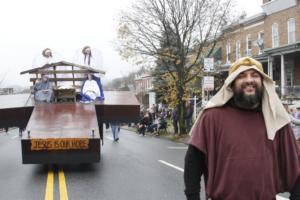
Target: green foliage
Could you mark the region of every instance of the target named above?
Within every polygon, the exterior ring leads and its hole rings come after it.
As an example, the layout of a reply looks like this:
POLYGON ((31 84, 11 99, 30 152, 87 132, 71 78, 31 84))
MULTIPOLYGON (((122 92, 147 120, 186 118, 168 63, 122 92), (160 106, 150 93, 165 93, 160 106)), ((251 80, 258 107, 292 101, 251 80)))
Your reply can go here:
MULTIPOLYGON (((165 103, 171 107, 174 108, 178 106, 180 102, 178 98, 178 92, 177 88, 176 83, 177 80, 177 75, 173 75, 176 79, 172 79, 174 78, 169 74, 171 73, 165 73, 162 75, 157 73, 157 69, 156 67, 156 71, 154 71, 152 75, 154 76, 154 91, 156 92, 156 96, 159 101, 165 103)), ((183 87, 184 89, 183 100, 188 102, 188 98, 195 95, 199 98, 201 98, 201 79, 198 77, 196 77, 193 79, 183 87)))

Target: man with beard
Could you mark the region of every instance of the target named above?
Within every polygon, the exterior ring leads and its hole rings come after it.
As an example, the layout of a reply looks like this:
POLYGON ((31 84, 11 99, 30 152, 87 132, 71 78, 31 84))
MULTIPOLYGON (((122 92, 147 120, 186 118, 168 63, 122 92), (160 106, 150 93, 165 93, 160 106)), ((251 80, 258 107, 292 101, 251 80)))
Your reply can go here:
POLYGON ((42 74, 42 76, 41 81, 35 84, 34 87, 34 97, 35 101, 43 102, 47 102, 49 103, 53 101, 54 97, 53 91, 52 89, 52 85, 50 81, 49 80, 48 76, 44 74, 42 74))
POLYGON ((290 200, 300 199, 300 171, 299 158, 300 152, 291 128, 289 117, 275 91, 275 86, 273 80, 263 72, 262 64, 248 56, 235 62, 229 70, 229 75, 220 91, 209 101, 199 116, 191 130, 191 137, 185 159, 184 179, 185 183, 185 193, 188 200, 200 200, 200 178, 204 174, 206 197, 215 200, 275 200, 277 193, 290 192, 290 200))

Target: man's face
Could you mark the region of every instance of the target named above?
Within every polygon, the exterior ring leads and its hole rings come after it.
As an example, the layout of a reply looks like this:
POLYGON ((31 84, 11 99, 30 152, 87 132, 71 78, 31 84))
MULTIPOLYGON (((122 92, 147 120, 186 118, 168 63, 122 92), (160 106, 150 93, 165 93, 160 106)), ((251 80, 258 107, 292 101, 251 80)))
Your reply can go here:
POLYGON ((250 69, 239 74, 233 83, 233 86, 234 98, 236 102, 246 108, 251 108, 259 103, 260 103, 262 96, 262 78, 260 74, 256 70, 250 69))
POLYGON ((45 82, 48 80, 48 77, 45 75, 42 76, 42 81, 45 82))
POLYGON ((91 53, 91 49, 90 48, 86 48, 84 52, 86 53, 84 54, 90 54, 91 53))
POLYGON ((92 74, 88 74, 88 80, 92 80, 92 74))
POLYGON ((49 49, 45 51, 45 57, 47 58, 51 57, 52 54, 50 49, 49 49))

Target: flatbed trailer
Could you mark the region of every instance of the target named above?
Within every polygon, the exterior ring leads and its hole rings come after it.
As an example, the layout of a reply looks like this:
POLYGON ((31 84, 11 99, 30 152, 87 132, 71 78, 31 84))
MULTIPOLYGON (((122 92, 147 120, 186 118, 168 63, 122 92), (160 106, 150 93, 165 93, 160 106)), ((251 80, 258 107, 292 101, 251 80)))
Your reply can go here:
MULTIPOLYGON (((76 101, 76 95, 81 87, 77 82, 84 81, 83 74, 90 73, 95 73, 104 74, 106 72, 88 67, 64 61, 46 64, 43 66, 21 72, 22 75, 28 73, 36 77, 29 80, 34 84, 40 79, 42 74, 46 74, 51 76, 50 81, 54 83, 55 103, 34 102, 34 94, 0 95, 0 128, 19 127, 22 152, 22 160, 24 164, 39 164, 88 163, 99 162, 101 157, 101 143, 103 146, 103 123, 107 123, 116 122, 120 123, 125 122, 138 122, 140 107, 134 93, 124 91, 103 91, 106 97, 89 104, 83 104, 76 101), (67 82, 71 88, 67 89, 60 88, 58 82, 67 82), (65 98, 72 99, 74 102, 58 102, 60 98, 65 98), (60 66, 69 67, 61 71, 60 66), (66 75, 63 79, 60 75, 66 75)), ((98 88, 102 90, 101 83, 98 88)))
POLYGON ((80 162, 83 163, 100 162, 100 136, 96 113, 94 105, 75 103, 62 103, 60 104, 42 104, 35 106, 27 126, 25 133, 21 137, 22 155, 23 163, 76 163, 80 162))
POLYGON ((34 102, 33 96, 29 94, 11 95, 0 95, 0 102, 4 102, 0 106, 0 128, 19 127, 20 131, 23 164, 61 164, 90 163, 99 162, 101 157, 101 144, 103 144, 103 123, 120 122, 138 122, 140 106, 135 96, 132 92, 114 91, 105 91, 105 100, 89 104, 83 104, 78 102, 54 103, 42 103, 34 102))

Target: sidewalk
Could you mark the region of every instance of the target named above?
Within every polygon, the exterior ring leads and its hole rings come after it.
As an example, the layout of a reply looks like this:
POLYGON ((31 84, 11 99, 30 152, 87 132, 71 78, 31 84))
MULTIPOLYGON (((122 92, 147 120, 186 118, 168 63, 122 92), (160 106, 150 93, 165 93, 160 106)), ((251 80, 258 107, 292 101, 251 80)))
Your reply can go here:
MULTIPOLYGON (((156 132, 152 133, 146 132, 145 134, 147 135, 170 140, 176 142, 187 144, 190 138, 190 136, 188 134, 184 135, 177 135, 179 134, 174 135, 172 131, 168 129, 168 133, 164 132, 160 132, 159 134, 155 133, 156 132)), ((122 126, 121 125, 121 130, 122 129, 130 131, 135 134, 138 134, 135 127, 129 127, 126 125, 122 126)))

